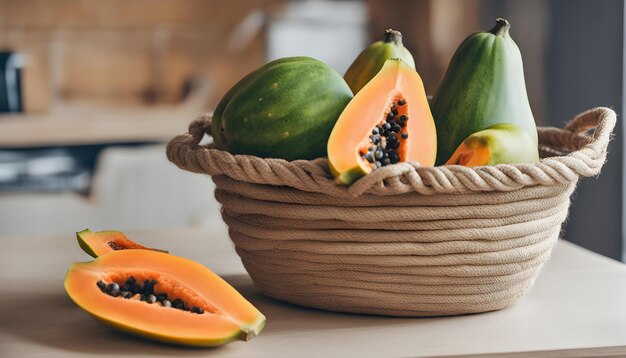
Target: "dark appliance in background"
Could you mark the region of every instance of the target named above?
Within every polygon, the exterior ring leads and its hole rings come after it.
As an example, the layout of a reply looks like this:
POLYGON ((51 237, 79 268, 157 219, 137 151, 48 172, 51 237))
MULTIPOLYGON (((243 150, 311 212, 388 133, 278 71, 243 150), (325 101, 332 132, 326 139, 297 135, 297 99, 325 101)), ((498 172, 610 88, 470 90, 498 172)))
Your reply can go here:
MULTIPOLYGON (((15 150, 0 150, 0 192, 27 191, 67 191, 86 192, 89 187, 90 173, 80 161, 67 149, 53 149, 15 150)), ((18 113, 23 112, 23 106, 21 86, 21 76, 24 65, 24 55, 10 51, 0 51, 0 113, 18 113)))
POLYGON ((15 52, 7 51, 0 51, 0 113, 15 113, 23 111, 21 89, 21 70, 24 65, 24 55, 15 52))
POLYGON ((80 193, 87 193, 90 185, 91 173, 79 159, 72 155, 71 151, 66 148, 54 148, 50 149, 1 150, 0 151, 0 194, 6 192, 61 192, 72 191, 80 193))
MULTIPOLYGON (((0 194, 16 192, 74 192, 84 194, 89 193, 97 159, 101 151, 114 144, 100 144, 96 145, 87 145, 44 147, 22 148, 0 148, 0 194)), ((23 112, 23 100, 21 88, 22 84, 21 80, 22 70, 26 66, 25 55, 10 51, 0 51, 0 122, 3 114, 19 113, 23 112)), ((137 146, 149 144, 154 142, 146 142, 136 143, 129 143, 115 143, 114 146, 137 146)))
POLYGON ((50 193, 73 192, 81 194, 89 194, 99 155, 105 149, 109 147, 123 147, 130 148, 157 144, 157 142, 129 142, 109 144, 81 145, 54 147, 10 148, 0 149, 0 196, 4 193, 27 192, 46 192, 50 193))

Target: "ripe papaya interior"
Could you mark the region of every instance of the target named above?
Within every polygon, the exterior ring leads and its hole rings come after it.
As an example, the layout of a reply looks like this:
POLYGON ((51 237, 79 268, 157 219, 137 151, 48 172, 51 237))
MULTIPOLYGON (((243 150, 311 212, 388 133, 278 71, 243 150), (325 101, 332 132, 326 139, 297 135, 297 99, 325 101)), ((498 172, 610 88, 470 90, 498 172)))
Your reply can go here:
POLYGON ((70 268, 64 282, 66 291, 76 304, 102 322, 124 331, 147 338, 177 344, 196 346, 215 346, 239 339, 247 340, 259 334, 264 325, 265 317, 230 285, 205 267, 193 261, 177 256, 149 250, 125 250, 112 252, 87 263, 75 263, 70 268), (133 291, 126 285, 132 277, 133 282, 145 282, 144 289, 151 282, 149 289, 153 296, 164 296, 166 300, 148 300, 146 292, 138 285, 140 292, 128 297, 123 292, 133 291), (178 307, 165 305, 164 301, 181 303, 178 307), (116 290, 108 290, 108 286, 117 286, 116 290))
POLYGON ((129 249, 134 249, 153 250, 167 253, 167 251, 146 247, 136 243, 127 238, 124 233, 117 231, 107 231, 93 232, 88 229, 76 233, 76 235, 79 245, 86 253, 95 258, 110 252, 115 251, 129 249))
POLYGON ((450 159, 446 163, 446 165, 457 165, 470 166, 468 167, 487 165, 490 159, 491 155, 489 148, 485 145, 481 145, 477 143, 471 147, 468 143, 462 142, 450 159))
POLYGON ((533 164, 539 162, 538 150, 533 138, 528 135, 524 129, 516 125, 505 123, 500 123, 489 127, 483 130, 472 134, 465 139, 455 151, 446 163, 448 165, 480 166, 485 165, 510 164, 527 163, 533 164))
POLYGON ((328 158, 331 171, 338 181, 345 184, 350 184, 360 177, 380 167, 401 162, 417 162, 424 166, 431 166, 435 163, 437 145, 436 130, 421 78, 416 71, 399 59, 388 59, 375 77, 363 87, 343 111, 334 127, 328 142, 328 158))

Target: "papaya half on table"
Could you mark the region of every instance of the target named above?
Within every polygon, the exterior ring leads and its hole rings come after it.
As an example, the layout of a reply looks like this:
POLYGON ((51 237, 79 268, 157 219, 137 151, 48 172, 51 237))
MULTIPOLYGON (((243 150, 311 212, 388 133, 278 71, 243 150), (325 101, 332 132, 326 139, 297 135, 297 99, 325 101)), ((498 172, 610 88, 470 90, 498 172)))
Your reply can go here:
POLYGON ((265 316, 224 280, 199 263, 177 256, 150 250, 125 250, 111 252, 90 262, 71 264, 63 285, 71 299, 79 306, 101 322, 126 332, 146 338, 180 345, 201 346, 217 346, 236 340, 248 340, 259 334, 265 323, 265 316))
POLYGON ((388 59, 376 76, 361 89, 343 111, 333 129, 328 142, 328 159, 331 172, 338 181, 349 185, 361 177, 381 167, 402 162, 416 162, 423 166, 432 166, 436 160, 437 136, 433 117, 430 110, 422 81, 417 72, 400 59, 388 59))

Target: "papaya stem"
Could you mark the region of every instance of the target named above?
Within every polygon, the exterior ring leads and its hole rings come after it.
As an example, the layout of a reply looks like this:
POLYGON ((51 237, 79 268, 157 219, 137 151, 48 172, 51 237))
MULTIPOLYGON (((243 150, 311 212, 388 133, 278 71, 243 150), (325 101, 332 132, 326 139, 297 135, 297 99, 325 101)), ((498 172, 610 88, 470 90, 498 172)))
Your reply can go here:
POLYGON ((487 31, 498 36, 503 36, 507 34, 511 26, 509 22, 505 19, 501 18, 497 18, 496 20, 496 24, 491 30, 487 31))
POLYGON ((397 44, 402 44, 402 36, 401 32, 394 30, 390 28, 385 31, 383 42, 388 43, 393 42, 397 44))

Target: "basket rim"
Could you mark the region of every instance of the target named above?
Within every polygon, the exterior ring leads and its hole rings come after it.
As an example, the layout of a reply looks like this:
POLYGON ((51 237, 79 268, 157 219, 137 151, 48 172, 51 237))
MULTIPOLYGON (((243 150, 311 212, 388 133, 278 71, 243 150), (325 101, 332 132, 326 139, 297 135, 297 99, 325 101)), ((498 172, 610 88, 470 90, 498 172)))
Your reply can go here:
POLYGON ((542 158, 538 164, 501 164, 493 166, 468 167, 457 165, 446 165, 434 167, 425 167, 413 162, 405 162, 383 167, 363 177, 349 186, 337 184, 329 172, 326 158, 290 161, 274 158, 264 158, 248 155, 239 155, 216 149, 210 144, 200 144, 205 134, 210 134, 211 115, 201 116, 192 122, 187 133, 175 137, 167 144, 166 153, 169 160, 183 170, 212 175, 225 175, 236 180, 250 183, 293 187, 300 190, 338 196, 391 195, 412 192, 423 194, 502 191, 516 190, 526 186, 563 184, 576 182, 580 176, 588 177, 598 175, 606 159, 607 150, 616 122, 616 114, 611 108, 597 107, 575 116, 563 129, 552 127, 538 127, 539 148, 544 154, 555 155, 542 158))

